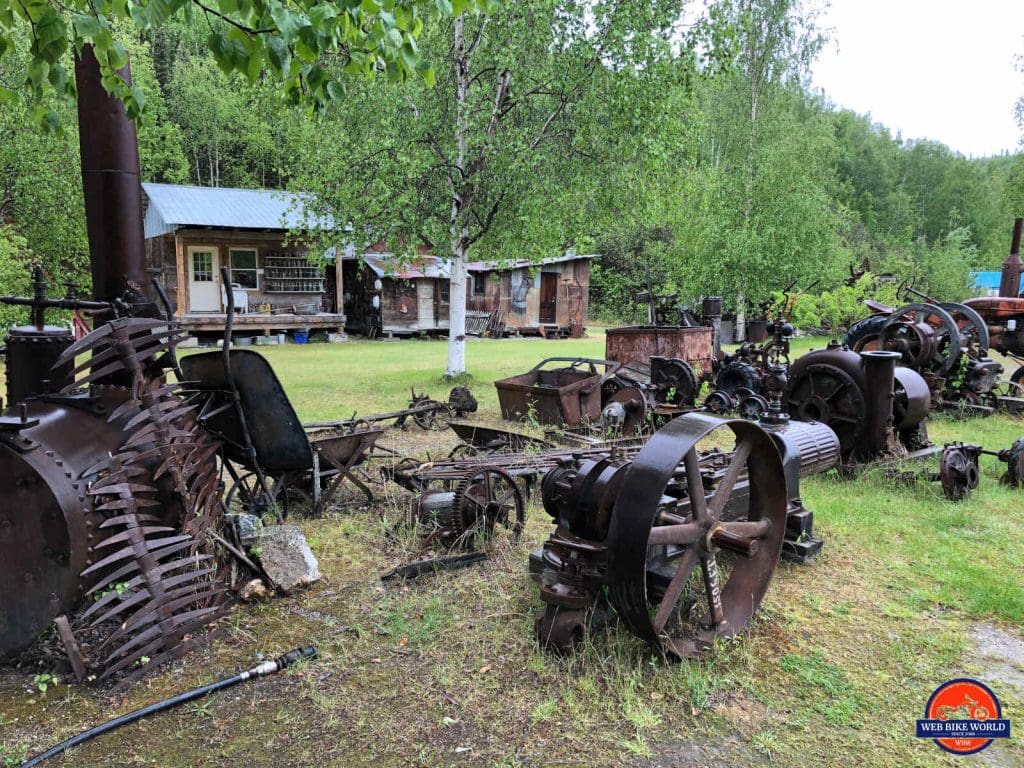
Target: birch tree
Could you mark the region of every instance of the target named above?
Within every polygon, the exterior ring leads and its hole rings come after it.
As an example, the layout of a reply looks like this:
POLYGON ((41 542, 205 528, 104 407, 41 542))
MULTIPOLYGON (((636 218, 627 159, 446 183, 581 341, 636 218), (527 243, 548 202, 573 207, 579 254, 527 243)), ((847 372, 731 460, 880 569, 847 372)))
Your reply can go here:
POLYGON ((315 129, 318 135, 303 163, 308 171, 295 179, 294 188, 313 193, 322 214, 352 223, 354 232, 370 241, 387 240, 397 254, 427 246, 448 261, 451 273, 449 346, 446 374, 453 378, 465 373, 466 266, 471 259, 541 258, 561 254, 587 230, 584 217, 595 171, 605 167, 610 151, 622 152, 622 137, 610 138, 604 129, 616 109, 633 117, 633 132, 625 136, 635 151, 644 146, 643 127, 667 117, 647 111, 653 92, 678 87, 691 61, 677 46, 680 5, 673 1, 530 0, 505 6, 489 15, 466 13, 433 28, 421 41, 424 55, 435 63, 436 83, 389 89, 370 83, 315 129))

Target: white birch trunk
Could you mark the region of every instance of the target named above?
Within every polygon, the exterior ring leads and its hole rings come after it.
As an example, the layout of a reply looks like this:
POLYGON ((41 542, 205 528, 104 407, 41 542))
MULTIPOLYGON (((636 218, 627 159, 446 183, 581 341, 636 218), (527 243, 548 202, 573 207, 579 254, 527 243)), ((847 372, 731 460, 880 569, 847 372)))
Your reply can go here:
MULTIPOLYGON (((452 204, 449 222, 451 257, 449 338, 446 377, 456 377, 466 373, 465 350, 466 333, 465 329, 467 296, 466 283, 466 257, 468 230, 463 221, 461 190, 453 184, 452 191, 452 204)), ((454 60, 456 87, 456 126, 457 156, 455 162, 461 179, 465 179, 468 123, 466 112, 466 103, 469 86, 469 69, 466 52, 463 17, 461 13, 454 21, 454 60)))

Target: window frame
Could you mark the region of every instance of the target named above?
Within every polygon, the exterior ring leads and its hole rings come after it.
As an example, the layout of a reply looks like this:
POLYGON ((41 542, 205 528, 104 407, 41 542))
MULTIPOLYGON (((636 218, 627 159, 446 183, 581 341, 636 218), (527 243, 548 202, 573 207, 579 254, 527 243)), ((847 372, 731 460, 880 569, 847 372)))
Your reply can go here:
POLYGON ((260 290, 259 249, 257 246, 232 246, 228 248, 229 274, 231 283, 234 284, 238 282, 235 278, 236 269, 235 264, 235 254, 238 252, 252 253, 254 258, 253 267, 244 267, 236 270, 242 272, 252 272, 254 285, 252 287, 241 285, 240 289, 251 292, 260 290))
POLYGON ((486 296, 487 280, 487 272, 471 272, 472 282, 472 294, 475 296, 486 296), (478 283, 480 287, 478 291, 478 283))

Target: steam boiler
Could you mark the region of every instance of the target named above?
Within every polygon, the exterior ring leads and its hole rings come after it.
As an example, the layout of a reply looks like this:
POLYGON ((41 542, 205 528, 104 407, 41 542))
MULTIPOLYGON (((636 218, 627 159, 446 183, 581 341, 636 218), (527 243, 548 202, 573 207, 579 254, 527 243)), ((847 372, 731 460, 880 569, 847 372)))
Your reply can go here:
POLYGON ((62 614, 71 632, 61 639, 77 673, 85 669, 103 677, 124 673, 137 675, 183 653, 196 642, 197 631, 223 611, 223 592, 204 533, 221 515, 217 444, 202 428, 165 373, 174 366, 174 349, 184 332, 168 319, 160 318, 142 292, 145 276, 137 143, 122 104, 104 92, 96 59, 87 46, 76 61, 82 167, 94 297, 88 301, 73 294, 48 299, 42 269, 35 268, 33 297, 3 296, 0 302, 29 308, 32 321, 9 332, 6 348, 6 400, 0 418, 0 657, 13 657, 26 649, 62 614), (57 308, 92 313, 95 329, 77 342, 68 328, 46 324, 46 313, 57 308))

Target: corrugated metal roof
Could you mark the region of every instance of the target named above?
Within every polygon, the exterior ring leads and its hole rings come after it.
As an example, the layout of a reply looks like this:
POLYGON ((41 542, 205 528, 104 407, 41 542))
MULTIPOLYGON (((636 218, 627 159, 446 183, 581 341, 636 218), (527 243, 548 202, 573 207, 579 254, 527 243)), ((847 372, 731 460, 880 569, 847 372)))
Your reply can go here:
POLYGON ((148 183, 142 185, 148 201, 144 222, 145 237, 150 238, 169 233, 183 227, 214 227, 218 228, 275 230, 302 229, 308 226, 301 202, 301 196, 291 192, 271 190, 203 187, 148 183))
POLYGON ((539 261, 534 261, 527 259, 520 259, 508 262, 482 261, 467 263, 467 271, 505 271, 515 269, 535 267, 583 259, 591 259, 596 258, 596 254, 577 254, 573 252, 567 252, 561 256, 544 258, 539 261))
POLYGON ((379 276, 387 276, 402 279, 431 278, 442 278, 447 279, 451 276, 449 262, 436 256, 428 255, 417 257, 414 263, 403 263, 393 260, 392 254, 386 253, 367 253, 362 257, 366 264, 379 276))

